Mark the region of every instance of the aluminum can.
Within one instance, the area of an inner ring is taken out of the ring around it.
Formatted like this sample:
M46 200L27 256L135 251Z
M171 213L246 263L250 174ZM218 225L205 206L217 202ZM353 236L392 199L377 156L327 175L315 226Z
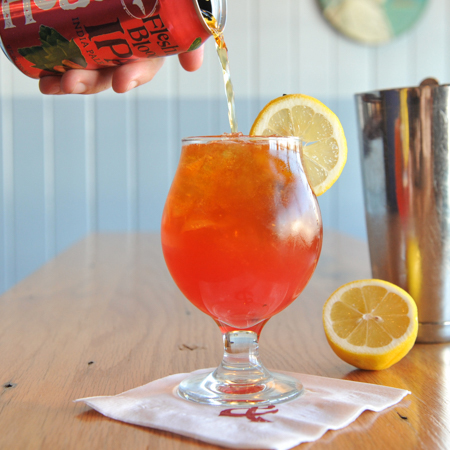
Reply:
M168 56L194 50L204 43L212 34L204 18L206 14L214 16L220 30L224 29L226 18L226 0L2 0L0 19L0 43L5 54L23 73L32 78L39 78L47 75L61 74L71 69L96 69L120 65L148 58Z
M450 85L441 85L428 79L419 86L369 92L356 95L359 123L359 130L366 219L371 263L373 277L390 281L408 291L416 302L418 308L419 328L417 342L450 342L450 116Z

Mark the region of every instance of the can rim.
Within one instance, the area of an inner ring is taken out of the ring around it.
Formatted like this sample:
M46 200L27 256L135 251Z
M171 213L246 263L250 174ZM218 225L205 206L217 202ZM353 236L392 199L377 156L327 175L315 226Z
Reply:
M224 30L226 23L226 16L227 4L226 0L211 0L211 6L218 5L217 11L213 10L213 14L217 22L219 30L222 31ZM197 0L193 0L194 5L196 12L204 27L209 34L213 34L205 19L202 13L202 11Z

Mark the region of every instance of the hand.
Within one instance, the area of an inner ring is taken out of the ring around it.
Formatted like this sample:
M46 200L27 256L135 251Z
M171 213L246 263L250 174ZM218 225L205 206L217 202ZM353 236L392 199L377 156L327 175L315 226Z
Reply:
M118 93L124 93L151 80L161 68L165 58L151 58L153 59L142 60L120 66L107 68L98 70L82 70L74 69L68 71L61 76L46 76L40 79L39 84L40 91L44 94L51 95L78 94L94 94L111 88ZM178 56L181 66L188 71L195 71L201 67L203 60L203 45L201 47L188 53L179 54Z

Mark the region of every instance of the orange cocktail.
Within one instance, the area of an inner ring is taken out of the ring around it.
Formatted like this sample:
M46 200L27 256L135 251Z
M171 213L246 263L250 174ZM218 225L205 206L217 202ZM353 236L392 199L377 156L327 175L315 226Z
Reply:
M206 138L189 138L184 140L180 162L166 202L162 222L162 244L166 263L174 280L183 293L193 304L216 320L224 334L244 330L259 334L264 323L291 303L301 292L313 273L319 257L322 241L322 222L316 198L310 188L301 163L300 141L295 138L248 137L237 134Z

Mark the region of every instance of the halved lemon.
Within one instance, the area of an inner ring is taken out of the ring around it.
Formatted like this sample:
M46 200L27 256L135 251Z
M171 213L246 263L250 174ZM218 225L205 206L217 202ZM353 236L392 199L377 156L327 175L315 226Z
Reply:
M417 307L412 297L405 291L396 285L382 280L371 279L355 281L344 285L335 291L326 302L323 309L323 323L326 336L331 347L338 356L348 363L362 369L377 370L388 368L404 357L414 345L417 336L418 328Z
M345 135L341 124L338 118L331 110L318 100L312 97L301 94L291 94L274 99L263 108L257 117L250 131L250 135L260 135L267 136L274 135L299 137L303 143L303 162L305 171L312 189L317 196L321 195L331 187L340 175L345 165L347 157L347 145Z

